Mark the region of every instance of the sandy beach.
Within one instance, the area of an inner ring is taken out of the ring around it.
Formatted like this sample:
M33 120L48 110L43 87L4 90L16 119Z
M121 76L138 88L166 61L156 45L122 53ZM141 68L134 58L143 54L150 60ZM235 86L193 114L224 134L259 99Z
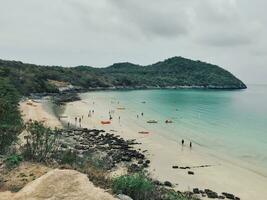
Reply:
M194 188L205 189L211 189L219 193L224 192L232 193L244 200L259 199L264 199L267 195L266 186L267 188L267 179L266 177L238 164L235 160L225 159L219 158L203 150L200 146L193 144L193 149L189 148L188 141L185 141L185 146L181 145L180 140L174 141L168 139L162 136L159 132L150 130L143 125L148 120L144 117L133 115L127 112L127 108L115 102L108 102L100 99L94 101L84 100L68 103L65 108L63 122L75 125L75 117L81 118L81 127L103 129L111 133L117 134L127 139L135 139L142 144L138 147L143 150L147 150L146 155L152 161L149 169L152 176L162 181L170 181L175 184L177 189L182 191L191 190ZM112 117L111 124L104 125L100 122L109 120L109 113ZM174 165L181 167L191 167L191 169L172 169ZM140 131L150 132L148 134L139 134ZM193 171L195 175L189 175L187 171ZM80 126L77 119L76 126ZM88 115L91 109L91 116Z
M192 150L188 144L188 140L183 147L180 142L167 139L158 132L147 129L142 124L146 123L145 117L129 115L126 108L119 104L115 103L107 103L100 99L96 101L83 100L69 103L66 104L64 113L62 115L61 121L49 111L47 106L46 101L35 102L29 101L25 101L20 104L20 108L22 112L24 121L33 120L42 121L47 125L51 127L62 127L61 122L68 123L75 126L75 117L81 118L81 127L101 129L111 133L117 134L127 139L135 139L142 144L136 147L146 151L145 155L150 159L151 163L149 170L152 176L161 181L169 181L173 183L178 190L183 191L192 190L193 188L206 189L211 189L219 193L224 192L232 193L244 200L259 199L264 199L267 195L266 186L267 188L267 177L240 166L233 160L223 160L203 150L200 146L193 144ZM100 122L109 120L109 115L112 116L111 124L104 125ZM172 166L187 167L191 167L191 169L173 169ZM148 134L139 134L140 131L150 132ZM187 171L193 171L195 175L189 175ZM77 119L76 126L79 127L79 122ZM88 115L91 109L91 116Z
M31 100L27 100L20 102L20 109L22 116L24 122L27 122L31 120L34 120L42 122L47 126L51 127L52 128L56 128L54 127L60 128L62 127L61 123L55 115L48 111L49 107L46 105L49 100L48 100L42 99L44 100L35 101Z

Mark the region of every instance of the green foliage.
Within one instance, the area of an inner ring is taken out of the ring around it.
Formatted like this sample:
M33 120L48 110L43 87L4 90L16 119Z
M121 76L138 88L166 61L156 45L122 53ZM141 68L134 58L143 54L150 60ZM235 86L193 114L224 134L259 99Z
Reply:
M121 176L113 180L112 187L114 193L121 193L129 196L135 200L144 200L148 199L151 194L152 194L154 187L153 183L147 178L142 174L136 174L132 175L127 175Z
M25 64L21 62L0 60L0 77L7 77L10 81L18 90L21 94L26 95L31 93L46 92L58 92L57 88L49 83L49 80L54 80L67 82L86 89L101 87L101 88L112 87L131 87L135 88L156 87L189 86L195 86L225 88L231 89L246 88L245 84L243 83L227 71L215 65L213 65L203 62L190 60L180 57L175 57L150 65L144 66L136 65L129 63L118 63L106 68L96 68L85 66L66 68L54 66L41 66L29 64Z
M17 155L13 155L9 156L5 161L5 165L6 163L7 168L11 169L19 165L22 160L23 160L22 157L23 156Z
M198 198L192 197L192 196L181 193L175 192L177 191L169 190L171 191L167 191L165 195L164 200L199 200Z
M70 149L71 150L68 150L61 153L63 154L61 154L59 159L61 164L67 164L72 166L73 165L77 163L77 152Z
M8 149L8 148L12 143L16 141L18 135L22 129L22 121L20 113L18 108L18 104L20 96L14 86L6 79L1 79L0 77L0 154L6 153Z
M28 134L25 136L26 142L25 146L23 148L23 155L25 159L29 160L33 160L39 162L44 162L52 156L58 149L58 135L57 131L53 131L49 128L45 127L41 122L34 121L26 124L26 130Z

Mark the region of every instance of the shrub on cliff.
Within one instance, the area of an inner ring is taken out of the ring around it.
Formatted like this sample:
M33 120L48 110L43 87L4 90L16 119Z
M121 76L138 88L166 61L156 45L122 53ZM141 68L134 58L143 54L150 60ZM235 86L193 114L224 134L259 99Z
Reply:
M131 175L127 175L121 176L113 180L112 186L113 192L119 194L119 193L124 194L129 196L135 200L139 200L150 199L150 197L154 189L154 186L152 182L142 174L135 174Z
M57 151L59 146L58 143L58 134L56 130L54 131L49 128L45 127L43 123L35 121L34 122L30 122L26 124L26 126L27 136L25 136L26 142L25 146L23 148L23 155L25 159L29 160L33 160L39 162L43 162L47 161L50 157L52 155Z
M0 154L3 154L7 152L8 148L12 143L16 141L17 137L17 135L21 132L22 128L22 121L18 106L19 99L20 97L15 87L11 84L10 84L8 80L0 78Z

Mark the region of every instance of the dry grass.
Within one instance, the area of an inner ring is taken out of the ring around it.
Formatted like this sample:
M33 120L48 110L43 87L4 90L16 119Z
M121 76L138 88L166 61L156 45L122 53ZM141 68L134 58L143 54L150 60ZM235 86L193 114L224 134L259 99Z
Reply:
M50 170L50 168L38 163L22 162L19 166L9 171L5 171L5 172L0 174L0 179L2 180L2 184L0 186L0 191L9 191L16 192L20 190L22 188L28 183L40 177L46 173Z

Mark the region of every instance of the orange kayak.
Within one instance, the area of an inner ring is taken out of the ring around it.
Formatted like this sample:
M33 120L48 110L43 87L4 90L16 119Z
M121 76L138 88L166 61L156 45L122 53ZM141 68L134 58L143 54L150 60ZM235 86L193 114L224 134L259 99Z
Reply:
M111 124L111 121L101 121L101 124Z

